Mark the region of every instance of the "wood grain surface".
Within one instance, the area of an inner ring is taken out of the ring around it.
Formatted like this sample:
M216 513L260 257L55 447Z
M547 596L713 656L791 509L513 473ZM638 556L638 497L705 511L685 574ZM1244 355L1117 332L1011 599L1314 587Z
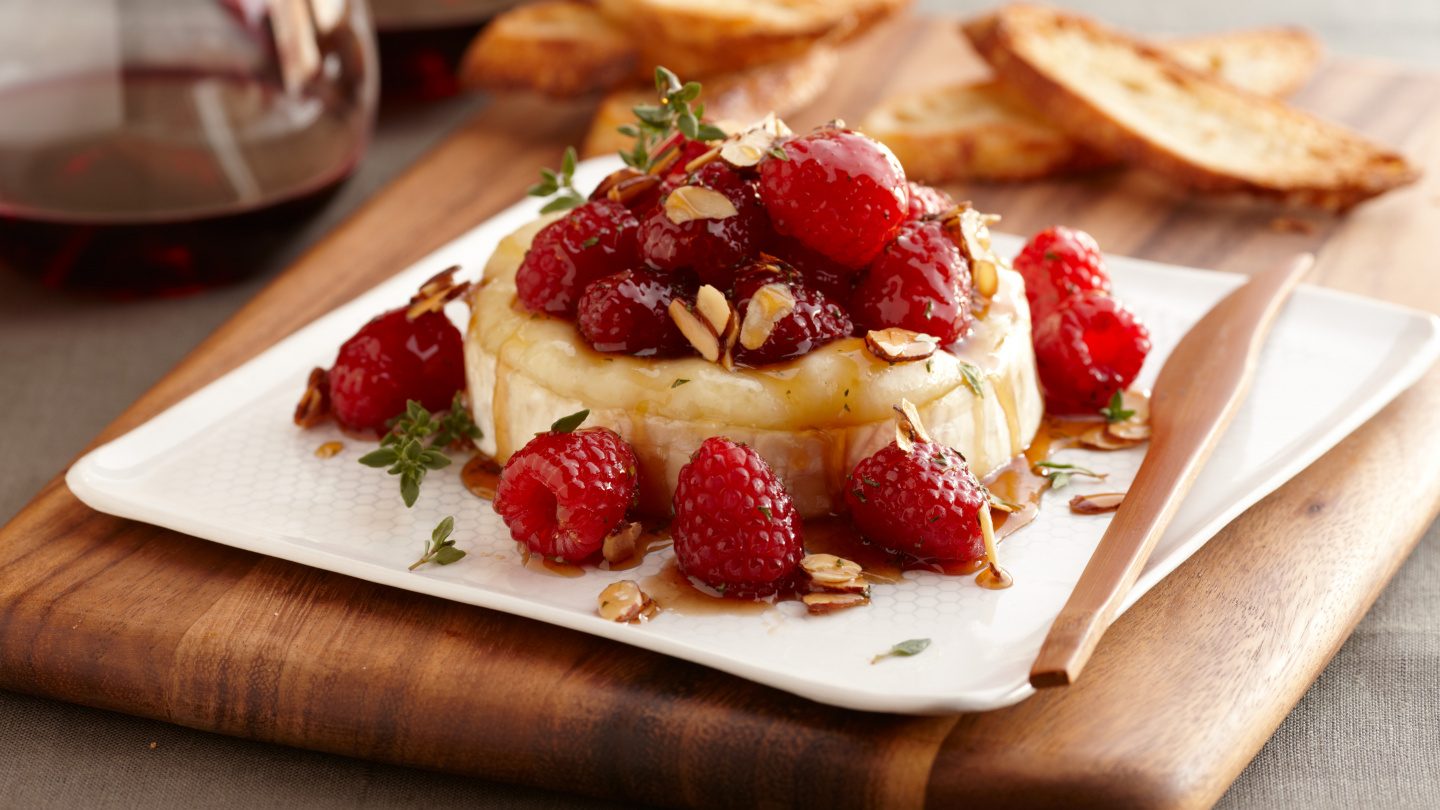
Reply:
M56 479L0 533L0 686L261 740L649 803L706 806L945 806L972 801L1034 806L1203 807L1218 798L1334 653L1440 507L1440 375L1434 372L1309 469L1241 516L1121 618L1105 637L1079 683L992 713L936 718L897 717L832 709L697 666L551 626L318 571L91 512ZM585 109L497 101L347 222L202 345L99 437L112 438L505 206L585 127ZM1116 173L1050 184L952 190L1006 216L1004 229L1024 233L1060 221L1090 230L1112 252L1246 273L1304 249L1319 253L1311 281L1440 312L1440 289L1431 276L1433 234L1440 229L1440 192L1432 179L1298 234L1268 228L1274 211L1177 196L1138 174ZM1328 64L1299 102L1407 151L1423 167L1440 159L1440 79L1379 64L1347 61ZM946 81L981 71L948 23L905 19L852 49L842 79L797 125L843 116L857 120L867 107L899 86Z

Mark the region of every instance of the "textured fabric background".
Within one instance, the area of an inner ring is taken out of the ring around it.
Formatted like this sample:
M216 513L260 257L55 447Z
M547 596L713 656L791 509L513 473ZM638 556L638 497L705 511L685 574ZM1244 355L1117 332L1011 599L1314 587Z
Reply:
M322 214L304 225L251 281L187 299L119 305L75 300L36 288L0 271L0 426L0 522L7 520L101 428L304 249L482 102L460 100L441 104L384 111L374 143L361 168ZM76 706L0 692L0 808L213 807L609 807L618 805L244 741ZM1343 649L1222 801L1222 808L1440 807L1440 528L1434 527ZM1165 4L1141 0L1074 0L1062 3L1138 30L1188 32L1259 24L1298 23L1316 30L1334 52L1375 55L1440 68L1440 4L1432 0L1179 0ZM923 0L920 7L962 14L992 2Z

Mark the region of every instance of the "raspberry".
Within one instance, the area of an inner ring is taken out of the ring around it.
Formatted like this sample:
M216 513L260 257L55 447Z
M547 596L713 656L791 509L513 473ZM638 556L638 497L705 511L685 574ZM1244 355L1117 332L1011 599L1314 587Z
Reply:
M680 471L673 502L675 515L672 530L674 548L681 572L731 597L752 598L767 596L791 584L803 551L799 517L787 492L763 459L752 449L719 436L707 439Z
M929 186L912 181L908 183L909 197L907 220L917 220L925 216L942 214L955 207L955 202L947 193Z
M781 259L799 271L808 286L823 293L834 302L848 302L856 274L854 270L842 266L790 237L772 234L766 245L764 252Z
M851 298L850 312L858 327L865 330L898 327L933 335L945 346L967 335L971 323L970 268L954 239L938 220L908 222L862 275Z
M1037 323L1070 296L1087 290L1110 291L1110 283L1098 245L1088 233L1058 225L1037 233L1014 259L1014 269L1023 274L1033 322Z
M886 146L851 130L827 127L782 143L785 158L768 157L761 164L761 192L774 228L846 267L863 268L893 238L908 212L908 191L902 167Z
M353 431L383 433L387 427L386 422L405 411L407 400L417 400L429 411L448 409L455 393L463 388L465 383L462 339L459 331L445 315L439 312L426 312L411 320L406 318L407 308L399 308L375 317L341 346L334 366L329 373L329 393L332 411L341 426Z
M740 323L744 323L752 297L764 284L784 283L796 300L794 309L775 323L768 338L756 349L748 349L737 343L734 357L739 363L756 366L802 356L836 339L850 334L854 327L845 311L819 291L806 286L792 268L770 263L755 263L745 270L735 283L734 298Z
M1131 311L1111 296L1100 291L1086 291L1068 298L1037 324L1034 341L1038 372L1045 394L1047 409L1053 413L1092 414L1102 409L1116 392L1128 386L1138 374L1151 347L1148 330Z
M893 442L857 464L846 486L845 497L854 524L873 544L923 560L970 562L985 554L978 510L989 507L986 492L958 451L932 442L916 441L908 453Z
M537 435L506 461L492 504L509 529L514 540L525 545L531 552L572 563L582 562L600 550L606 537L624 520L637 495L637 462L633 450L613 431L606 428L590 428L568 432L555 430Z
M574 209L561 219L546 226L537 233L517 273L516 283L518 298L529 310L569 317L574 315L579 298L588 284L600 278L638 265L637 218L622 203L602 199L590 201Z
M688 297L689 293L679 277L645 268L637 268L602 278L590 284L580 299L577 316L579 330L592 347L601 352L617 352L643 357L669 357L687 353L691 346L667 313L671 299Z
M652 265L665 271L692 267L703 282L727 290L733 280L733 265L756 252L768 229L765 209L760 200L757 181L748 180L724 163L712 162L702 167L689 178L688 183L721 192L736 208L739 214L722 219L699 219L677 224L671 221L662 203L654 207L642 220L639 231L640 254ZM671 188L686 184L684 180L667 182Z

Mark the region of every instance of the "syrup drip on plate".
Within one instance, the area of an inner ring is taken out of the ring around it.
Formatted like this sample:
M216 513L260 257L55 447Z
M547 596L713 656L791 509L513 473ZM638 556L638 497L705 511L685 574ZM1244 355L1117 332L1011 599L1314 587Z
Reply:
M497 460L483 453L476 452L462 468L461 479L465 487L473 494L480 498L493 501L503 467Z

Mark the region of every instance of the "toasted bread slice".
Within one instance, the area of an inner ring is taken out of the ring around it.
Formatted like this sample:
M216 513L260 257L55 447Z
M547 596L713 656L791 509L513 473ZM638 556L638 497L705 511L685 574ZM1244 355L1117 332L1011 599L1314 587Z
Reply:
M1313 74L1322 56L1322 50L1318 41L1306 31L1296 28L1262 28L1203 36L1162 40L1155 45L1177 61L1197 71L1213 75L1237 87L1260 95L1281 98L1291 95L1305 85Z
M1018 95L997 80L945 86L894 96L869 112L860 125L864 132L888 145L904 167L908 178L934 183L965 180L996 182L1024 181L1093 168L1114 163L1055 128Z
M705 81L701 101L705 106L707 119L748 123L757 120L772 110L782 118L807 105L829 85L838 65L838 57L834 48L822 45L810 49L799 58L710 78ZM617 131L618 126L635 121L632 109L638 104L655 103L655 90L651 87L615 90L605 96L594 117L582 146L582 155L588 157L627 149L633 141Z
M999 11L990 19L965 24L965 32L997 74L1068 134L1100 152L1153 171L1185 187L1210 192L1244 192L1294 204L1339 211L1417 178L1417 171L1399 155L1374 144L1348 130L1187 67L1152 46L1087 19L1049 9L1015 4Z
M642 52L642 65L664 65L684 78L701 78L798 57L817 43L842 41L856 35L907 6L911 0L728 0L722 3L709 0L598 0L600 10L611 22L628 30Z
M468 48L460 68L460 79L465 86L493 90L531 90L555 97L573 97L607 89L632 78L639 69L639 52L624 29L611 24L593 5L575 0L547 0L514 8L497 16Z
M868 133L891 147L910 176L930 182L973 180L996 182L1032 180L1116 163L1062 133L1026 102L1022 96L996 80L933 88L893 97L870 112L860 126ZM1317 41L1299 29L1259 29L1161 42L1161 47L1176 59L1199 70L1214 73L1235 85L1263 95L1285 95L1302 86L1313 72L1321 54Z

